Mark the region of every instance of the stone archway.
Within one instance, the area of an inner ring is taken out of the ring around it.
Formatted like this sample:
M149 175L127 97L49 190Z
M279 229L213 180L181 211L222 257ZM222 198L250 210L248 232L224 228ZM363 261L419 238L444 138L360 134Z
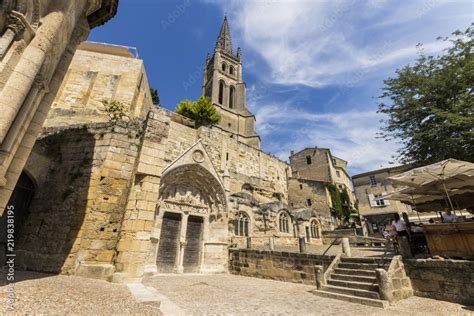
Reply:
M159 199L156 216L155 229L159 231L159 239L154 241L155 245L156 268L158 272L185 272L224 271L227 255L226 251L227 241L227 218L226 213L227 205L225 192L221 182L216 176L214 170L209 170L202 163L205 157L199 149L193 152L194 163L182 164L165 171L161 178L160 185Z

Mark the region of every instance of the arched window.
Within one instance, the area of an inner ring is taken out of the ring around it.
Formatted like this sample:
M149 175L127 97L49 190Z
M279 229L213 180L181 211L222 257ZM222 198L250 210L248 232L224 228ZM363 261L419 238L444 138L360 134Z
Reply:
M249 236L249 223L250 221L248 215L242 212L239 212L237 218L235 227L235 235L240 236Z
M223 104L224 89L225 85L224 81L221 80L219 83L219 91L218 100L219 104Z
M319 238L318 224L316 220L312 220L311 223L311 238Z
M224 63L222 63L222 71L226 71L226 64Z
M282 212L279 217L279 228L280 232L287 233L289 233L289 220L288 215L286 212Z
M229 74L233 75L234 73L234 68L235 67L231 66L229 68Z
M235 87L234 86L230 86L229 93L229 108L234 108L235 89Z

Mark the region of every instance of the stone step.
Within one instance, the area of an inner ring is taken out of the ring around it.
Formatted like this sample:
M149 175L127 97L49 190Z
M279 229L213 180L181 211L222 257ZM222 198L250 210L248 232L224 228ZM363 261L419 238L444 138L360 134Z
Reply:
M375 283L376 281L376 276L359 276L355 275L341 274L334 273L330 275L330 278L335 280L350 281L362 282L371 283Z
M349 295L360 297L376 299L380 299L379 293L374 291L370 291L366 290L349 288L331 285L328 285L323 288L325 291Z
M383 258L382 260L382 257L341 257L341 262L346 263L361 263L378 264L382 262L388 262L392 259L390 258Z
M366 298L343 294L340 293L328 292L324 290L313 290L312 293L318 296L322 297L335 299L349 302L361 304L376 307L385 308L389 305L387 301L376 299Z
M338 274L352 275L357 276L371 276L375 277L377 275L376 274L375 270L371 270L353 269L349 269L336 267L334 271Z
M379 288L378 284L374 282L365 282L349 281L333 279L332 278L326 281L330 285L334 285L334 286L350 288L355 289L360 289L370 291L374 291L378 292Z
M344 262L340 262L337 267L339 268L348 269L369 270L374 270L377 268L383 267L377 264L373 263L358 263Z

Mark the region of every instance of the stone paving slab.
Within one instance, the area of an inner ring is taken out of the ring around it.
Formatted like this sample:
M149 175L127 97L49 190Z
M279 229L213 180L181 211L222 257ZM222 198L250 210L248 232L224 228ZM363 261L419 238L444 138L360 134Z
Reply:
M474 309L458 304L417 297L412 297L386 309L361 305L317 296L309 292L316 288L312 286L270 280L223 274L215 275L189 274L187 275L160 275L145 279L143 284L153 287L181 308L189 315L365 315L444 315L474 315Z
M126 285L72 276L56 275L16 271L17 280L15 284L16 308L11 314L22 315L128 315L161 315L159 308L149 304L141 304L135 300ZM0 316L5 314L7 287L2 274L2 279L0 285Z

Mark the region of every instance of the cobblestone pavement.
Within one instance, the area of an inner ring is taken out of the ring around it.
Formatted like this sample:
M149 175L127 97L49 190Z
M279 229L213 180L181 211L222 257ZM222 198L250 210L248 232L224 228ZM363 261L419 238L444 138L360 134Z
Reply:
M399 302L396 307L390 307L386 310L337 300L319 297L309 293L314 287L305 285L224 274L216 275L191 275L160 275L145 279L144 283L155 288L179 307L188 315L322 315L428 315L474 315L473 310L457 304L416 297Z
M63 315L115 315L119 314L152 315L160 315L159 309L155 306L146 305L137 303L126 286L103 281L70 276L41 274L37 273L16 271L17 280L15 284L16 306L13 314L26 315L24 314ZM2 279L0 285L0 315L5 314L7 288L2 273Z

